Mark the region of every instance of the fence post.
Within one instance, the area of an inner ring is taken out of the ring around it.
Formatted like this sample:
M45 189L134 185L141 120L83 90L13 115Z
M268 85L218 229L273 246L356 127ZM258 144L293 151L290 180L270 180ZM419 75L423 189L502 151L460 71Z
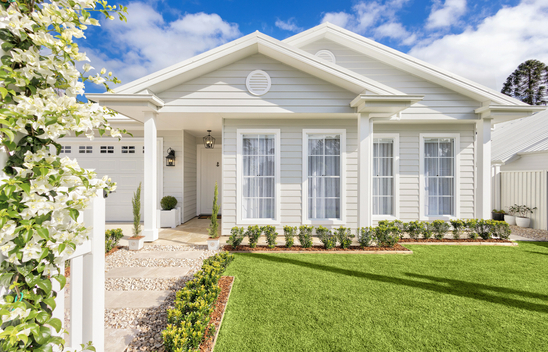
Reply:
M91 252L83 256L83 312L82 316L83 326L83 333L82 337L85 342L91 341L98 351L104 350L104 327L105 305L105 200L103 197L102 189L93 200L93 206L84 212L84 217L85 227L92 228L91 243Z

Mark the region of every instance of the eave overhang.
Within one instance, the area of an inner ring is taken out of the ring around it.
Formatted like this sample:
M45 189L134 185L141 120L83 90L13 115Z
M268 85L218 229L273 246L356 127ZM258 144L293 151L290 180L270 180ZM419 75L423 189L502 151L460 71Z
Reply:
M521 118L534 114L538 112L546 110L546 107L539 106L523 105L505 105L489 104L476 109L475 113L481 115L479 116L483 119L489 118L494 119L494 123L499 123Z
M408 108L418 102L424 99L424 96L420 95L376 95L360 94L350 104L350 106L356 108L357 113L369 113L373 117L390 117Z
M164 102L154 94L122 94L104 93L100 94L94 93L84 95L89 100L98 103L132 119L137 121L144 122L144 112L156 112L164 106Z

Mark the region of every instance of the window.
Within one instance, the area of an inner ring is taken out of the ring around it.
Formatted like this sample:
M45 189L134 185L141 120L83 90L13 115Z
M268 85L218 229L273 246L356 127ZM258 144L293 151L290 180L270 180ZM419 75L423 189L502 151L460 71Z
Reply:
M239 161L238 169L239 173L239 188L238 193L239 221L243 221L257 219L263 219L262 223L266 223L278 221L279 215L278 205L279 161L279 131L269 130L257 131L241 130L237 132L239 137L238 141Z
M305 186L305 215L302 222L309 223L316 221L325 221L330 222L342 220L344 203L343 198L344 193L342 172L343 168L345 140L345 135L344 131L325 131L305 130L303 133L304 149L303 147L304 170L303 174Z
M91 146L79 146L79 153L84 154L88 153L92 153L92 151L93 147Z
M121 152L126 154L129 153L135 153L135 146L122 146L121 148Z
M422 187L423 193L423 212L428 217L457 216L456 204L457 186L458 183L456 177L458 174L456 169L458 152L455 147L459 145L459 138L452 135L445 136L423 136L421 148L422 160L421 166L423 175Z
M64 153L67 154L71 153L71 146L61 146L61 150L60 153Z
M395 155L396 147L393 138L374 138L373 147L373 215L388 215L395 216L395 192Z
M101 146L100 149L100 153L107 153L111 154L114 153L114 146Z

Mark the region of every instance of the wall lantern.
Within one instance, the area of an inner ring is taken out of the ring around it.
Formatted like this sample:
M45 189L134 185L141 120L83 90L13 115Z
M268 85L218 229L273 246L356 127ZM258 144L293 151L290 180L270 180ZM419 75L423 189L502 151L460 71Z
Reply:
M166 157L166 166L175 166L175 152L173 149L169 148L167 152L168 152L168 155Z
M211 136L211 130L207 130L208 134L208 136L203 137L203 139L204 147L207 149L213 149L215 144L215 138Z

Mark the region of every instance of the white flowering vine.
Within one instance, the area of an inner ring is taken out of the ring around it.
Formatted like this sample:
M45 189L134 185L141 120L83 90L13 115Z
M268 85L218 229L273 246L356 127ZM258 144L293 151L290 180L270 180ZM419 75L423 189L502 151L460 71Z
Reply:
M91 199L101 190L112 191L116 187L108 178L97 179L95 173L80 168L75 160L59 157L60 145L58 140L67 135L84 135L92 139L95 133L117 137L126 132L113 129L106 120L113 112L95 104L79 102L76 97L84 93L84 82L89 81L108 87L108 82L119 83L117 79L103 70L93 76L87 74L93 68L86 62L81 73L75 66L78 62L89 61L85 54L80 52L74 38L82 38L88 26L98 26L99 22L92 14L102 14L111 20L116 13L124 21L125 6L109 6L106 1L84 0L0 0L0 38L3 53L0 69L0 145L9 156L4 172L9 176L0 183L0 253L7 258L0 266L0 286L4 287L5 293L0 299L0 351L51 351L55 348L63 350L65 341L53 333L62 331L62 321L52 317L57 293L52 288L52 280L58 280L62 289L66 280L60 266L88 236L88 230L77 220L80 212L88 207Z

